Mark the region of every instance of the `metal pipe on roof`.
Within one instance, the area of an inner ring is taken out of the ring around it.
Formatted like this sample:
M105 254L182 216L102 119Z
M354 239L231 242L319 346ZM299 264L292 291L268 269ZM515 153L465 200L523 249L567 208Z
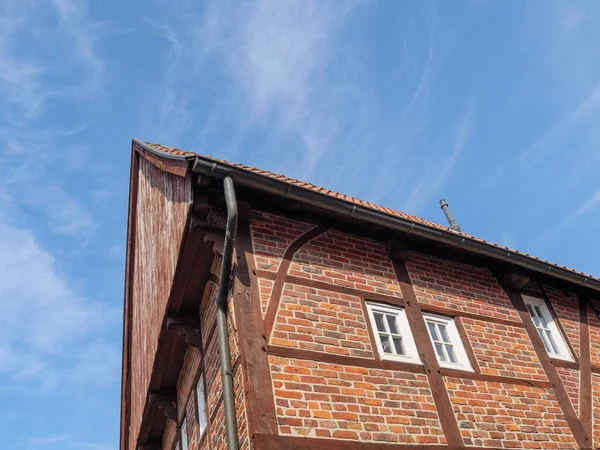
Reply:
M439 203L449 223L450 227L451 230L459 232L461 231L460 227L456 221L454 219L449 209L448 203L443 199L442 198L439 202Z
M224 410L225 414L226 440L228 450L239 450L237 432L233 380L227 323L228 310L227 299L230 275L232 264L233 246L237 229L238 209L233 181L231 177L224 177L223 183L227 212L227 219L219 283L216 302L217 306L217 324L218 344L219 348Z
M382 226L401 233L421 237L428 240L455 247L459 247L474 254L491 258L500 261L509 261L513 264L544 275L551 270L554 277L581 286L600 291L600 281L547 263L528 256L483 242L465 235L420 224L401 217L391 215L318 192L292 185L284 181L268 178L262 175L224 164L215 162L197 155L192 164L192 172L203 175L218 178L231 177L237 184L276 196L283 197L345 216L351 215L355 219Z

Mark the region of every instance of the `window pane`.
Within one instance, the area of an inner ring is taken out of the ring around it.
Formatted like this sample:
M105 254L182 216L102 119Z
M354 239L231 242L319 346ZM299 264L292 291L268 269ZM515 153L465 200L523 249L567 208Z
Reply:
M403 348L402 338L398 337L394 337L392 338L394 345L395 349L397 354L401 355L405 355L404 346Z
M188 439L186 422L186 418L184 417L181 427L181 449L184 450L188 450Z
M389 327L389 331L394 334L400 334L396 325L396 316L388 315L386 315L387 320Z
M381 334L379 335L383 350L386 353L393 354L391 345L389 341L389 337L387 335L383 335Z
M552 351L548 344L546 336L543 330L539 328L537 328L539 334L546 350L547 352L551 352Z
M551 352L555 354L559 354L559 351L556 343L553 337L551 332L548 330L545 331L548 341L548 345L551 349Z
M438 334L436 330L435 324L431 322L427 322L427 325L433 341L438 341L440 340Z
M197 387L197 398L199 429L199 433L201 437L207 425L206 414L206 402L205 398L203 377L200 377Z
M445 345L445 348L448 355L449 361L453 363L457 363L458 361L457 359L452 345L447 345L449 344Z
M445 324L438 324L438 328L440 332L443 342L448 343L450 343L451 342L448 336Z
M379 313L374 313L374 316L376 324L378 331L386 332L387 331L385 327L383 314Z
M547 322L545 317L538 306L535 306L534 308L539 318L540 327L541 325L543 328L547 328Z
M443 350L443 345L439 343L435 343L435 349L438 356L441 361L446 362L447 360Z

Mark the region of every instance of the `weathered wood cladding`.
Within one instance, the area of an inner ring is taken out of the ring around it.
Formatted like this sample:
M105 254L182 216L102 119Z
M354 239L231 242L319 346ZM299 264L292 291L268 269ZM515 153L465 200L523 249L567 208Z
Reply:
M298 448L308 448L312 441L322 443L325 437L336 448L371 448L368 443L414 445L430 448L447 442L448 435L431 438L419 427L410 428L410 440L386 420L391 408L385 408L389 393L395 391L394 382L385 386L366 381L368 377L391 380L417 376L419 371L401 372L408 364L380 360L373 352L364 305L364 300L376 300L391 304L406 305L405 291L394 287L395 280L387 279L385 265L394 265L383 252L371 260L367 253L383 245L378 242L334 231L321 233L290 251L291 246L316 225L253 210L252 225L257 275L263 314L270 309L274 312L272 331L267 337L272 345L267 348L276 397L279 440L258 434L255 448L281 448L283 441ZM441 387L450 397L453 419L460 430L460 441L445 448L524 448L573 449L587 446L581 434L581 421L573 430L573 411L579 411L579 355L582 347L577 296L548 286L539 289L540 297L545 292L558 325L576 359L574 363L548 359L556 368L551 382L547 378L521 316L490 270L414 251L406 264L420 310L461 318L461 336L468 339L470 358L475 359L476 372L472 373L442 369L443 383ZM592 350L594 333L600 333L596 318L589 317ZM411 411L419 414L430 409L425 403L416 407L412 401ZM342 239L318 245L318 239L333 235ZM597 420L593 422L596 442L600 433ZM381 415L381 422L370 423L368 417ZM600 391L594 373L592 393ZM555 384L560 384L561 400L555 396ZM401 417L406 411L395 410L391 417ZM267 236L261 231L273 228L277 228ZM273 289L275 282L282 286L279 292ZM305 262L302 266L293 262L300 258ZM592 395L595 408L599 401ZM407 373L399 378L394 373ZM345 441L357 443L346 446Z
M137 188L135 236L135 253L133 257L133 271L131 307L131 339L129 353L131 359L129 376L131 397L130 413L129 450L136 449L136 438L139 432L159 336L180 250L181 241L192 201L191 176L183 177L163 171L144 158L139 158L139 167Z

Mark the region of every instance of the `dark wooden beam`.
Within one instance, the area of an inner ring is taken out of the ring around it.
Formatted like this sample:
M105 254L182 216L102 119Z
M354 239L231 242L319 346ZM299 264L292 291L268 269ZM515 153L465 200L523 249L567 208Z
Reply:
M498 282L503 289L515 308L519 314L535 350L539 360L551 384L553 390L574 438L581 449L592 449L593 447L591 438L579 418L573 406L563 383L547 352L529 313L522 296L519 292L504 283L503 277L497 275Z
M517 291L519 291L525 287L529 283L530 279L528 275L521 271L517 270L512 270L504 273L504 283L508 286Z
M268 341L270 337L275 320L288 270L295 254L299 250L312 239L319 236L328 230L323 227L316 227L304 233L289 245L285 252L279 265L278 269L264 319L265 335Z
M175 389L163 389L159 391L151 391L149 394L148 399L150 403L156 406L159 410L163 412L166 418L177 422L178 419L176 401L177 403L177 395Z
M592 376L591 355L588 308L588 298L580 295L579 300L580 334L580 418L587 433L591 438L593 431L593 412L592 389Z
M235 258L233 296L234 308L240 354L241 358L244 390L246 397L246 415L248 419L248 433L251 440L255 433L276 434L278 429L273 390L268 355L266 350L267 340L264 334L264 323L261 311L261 299L258 286L252 242L250 223L250 210L247 204L239 202L238 206L239 212L237 236L235 242Z
M192 312L178 313L171 313L167 318L166 325L168 329L177 331L178 334L183 337L187 344L198 349L202 349L202 338L199 329L199 316L197 311Z
M441 426L448 445L461 448L464 444L454 411L436 355L432 344L422 312L414 291L406 265L400 261L394 261L393 264L397 280L398 280L405 303L405 312L422 362L428 378Z
M386 242L386 248L387 248L390 259L397 261L404 262L408 262L410 255L406 243L398 241L393 240Z

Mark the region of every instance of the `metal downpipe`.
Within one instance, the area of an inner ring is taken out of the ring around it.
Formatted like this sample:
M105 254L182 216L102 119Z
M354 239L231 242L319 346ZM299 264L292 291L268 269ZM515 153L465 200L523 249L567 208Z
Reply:
M219 352L225 417L227 450L238 450L239 446L237 434L237 429L231 361L227 323L228 308L227 301L227 296L229 288L229 281L232 264L233 246L237 230L238 210L233 181L230 177L225 177L223 181L224 191L227 210L227 219L220 275L220 281L217 296L217 310L216 315Z

